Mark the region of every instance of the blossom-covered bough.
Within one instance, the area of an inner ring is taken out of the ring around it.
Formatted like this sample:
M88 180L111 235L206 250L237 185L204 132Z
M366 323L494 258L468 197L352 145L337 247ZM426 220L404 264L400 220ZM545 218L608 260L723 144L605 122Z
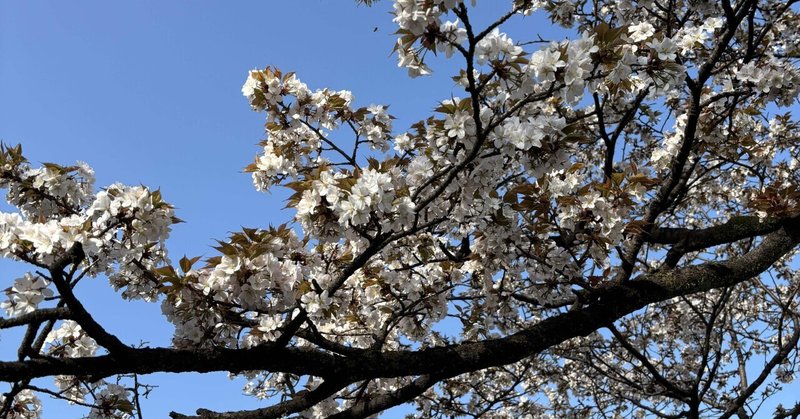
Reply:
M433 115L403 132L394 132L387 105L356 106L350 91L311 90L296 75L270 67L250 72L242 90L254 110L265 113L267 136L255 161L247 167L257 189L290 188L294 220L278 227L243 230L218 243L219 255L203 261L184 257L173 266L164 244L176 216L157 190L116 184L97 191L87 165L31 167L20 147L2 146L0 183L17 212L0 214L0 254L30 264L30 272L8 284L0 328L25 327L17 359L0 361L0 379L11 384L0 405L0 417L38 417L42 395L87 406L90 417L141 417L140 396L150 390L139 377L154 372L224 371L247 377L246 392L265 400L265 408L251 411L195 412L201 418L366 417L403 403L413 403L419 417L644 417L751 416L797 374L800 284L796 258L800 241L800 126L788 111L800 93L800 16L793 0L510 1L507 13L485 28L472 25L470 4L457 0L395 0L396 55L412 77L430 73L434 53L463 61L463 69L453 78L463 97L445 96ZM72 288L102 275L126 298L158 301L176 329L172 348L135 347L104 330L76 297ZM576 31L575 39L547 42L531 33L528 39L512 40L503 30L507 22L537 13ZM800 414L800 406L781 406L768 413L784 418ZM54 376L52 387L32 384L33 379Z

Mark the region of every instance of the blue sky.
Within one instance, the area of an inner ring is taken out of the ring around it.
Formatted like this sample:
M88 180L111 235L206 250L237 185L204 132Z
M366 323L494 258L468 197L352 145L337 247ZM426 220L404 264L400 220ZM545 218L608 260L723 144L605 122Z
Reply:
M283 208L284 192L258 193L252 188L249 176L241 172L257 152L256 143L263 138L263 116L251 111L239 91L249 69L271 65L294 72L312 88L351 89L358 105L389 104L398 130L428 115L438 100L460 95L450 78L457 63L433 60L434 77L409 79L390 54L394 39L389 0L382 0L375 8L357 7L352 1L314 0L286 1L175 1L141 0L134 2L78 0L68 2L31 0L0 2L0 141L21 144L33 163L86 161L95 168L99 187L118 182L158 187L186 223L176 226L169 244L174 260L183 255L211 255L212 241L240 228L282 223L291 217ZM188 414L198 407L220 410L255 408L264 404L241 395L242 380L230 383L225 374L183 375L156 374L141 381L160 386L143 405L145 417L164 417L172 409ZM161 317L159 304L123 302L102 277L84 281L76 292L102 323L128 343L169 344L172 327ZM527 38L563 39L567 33L544 24L538 16L512 22L510 34L525 33ZM45 399L45 418L78 417L86 411ZM508 1L480 1L478 21L501 15ZM15 351L19 333L3 331L0 335L0 356L7 360ZM0 260L1 288L22 272L23 267ZM397 409L386 417L399 416Z
M374 8L358 7L351 1L173 1L142 0L134 2L87 0L63 1L0 2L0 141L23 144L27 156L33 163L86 161L96 169L98 188L116 182L159 187L185 223L175 227L170 243L171 255L211 255L212 240L240 228L282 223L291 217L282 211L284 192L265 194L254 191L248 175L241 172L258 151L256 143L263 138L263 116L251 111L239 91L249 69L271 65L294 72L312 88L351 89L359 105L390 104L399 130L428 115L438 101L459 94L450 78L456 66L454 62L433 61L435 76L410 80L391 54L395 29L389 13L392 1L384 0ZM179 376L162 374L143 378L144 382L159 385L142 407L146 417L164 417L171 410L188 413L199 407L222 410L260 407L263 403L240 395L242 380L231 384L225 374ZM161 317L159 304L125 302L100 278L84 281L76 291L102 323L128 343L168 344L173 328ZM79 417L84 411L45 399L45 418ZM16 350L18 331L2 331L0 353L7 360ZM478 21L501 15L508 2L482 2ZM0 260L0 280L6 285L25 268ZM526 32L543 30L540 20L528 18L514 26Z

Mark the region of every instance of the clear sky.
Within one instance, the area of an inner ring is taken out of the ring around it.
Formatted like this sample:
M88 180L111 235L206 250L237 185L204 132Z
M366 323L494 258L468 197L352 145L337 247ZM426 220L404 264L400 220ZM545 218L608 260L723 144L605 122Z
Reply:
M177 206L177 215L188 222L175 227L170 243L171 256L211 255L212 240L240 228L283 223L291 215L282 211L284 194L279 190L269 195L256 192L242 170L257 153L256 143L263 138L263 116L252 112L239 91L249 69L271 65L294 72L312 88L351 89L358 105L389 104L399 130L428 115L438 101L459 93L450 79L456 64L434 61L435 76L411 81L390 55L394 40L389 0L369 9L347 0L259 1L81 1L0 1L0 141L22 144L30 161L69 164L81 159L94 167L99 188L115 182L160 187L165 199ZM142 407L146 417L164 417L172 409L188 414L198 407L222 410L259 407L264 404L241 395L242 380L230 384L225 374L194 375L189 378L163 374L142 379L159 386ZM128 343L147 342L151 345L168 345L173 328L161 317L159 304L125 302L100 278L84 281L76 291L102 323ZM44 399L47 418L77 417L86 410L68 410L65 404ZM19 332L4 330L0 336L0 356L7 360L16 352ZM0 287L5 288L24 268L0 260ZM486 1L479 5L482 20L501 15L509 2ZM527 33L546 33L540 20L524 19L515 26Z
M398 130L429 114L439 100L462 95L450 79L456 62L433 61L434 77L410 80L390 54L394 39L389 0L383 0L374 8L358 7L350 0L238 1L109 1L93 0L55 1L28 0L24 1L0 1L0 141L22 144L28 158L35 163L51 161L66 164L82 159L95 168L99 187L116 182L160 187L165 199L177 206L177 215L188 222L175 227L169 244L172 257L212 254L211 241L243 226L254 227L285 222L291 215L281 209L285 194L277 190L270 195L256 192L243 169L258 151L256 144L263 136L263 116L252 112L239 91L249 69L271 65L294 72L312 88L351 89L358 105L389 104ZM143 404L144 417L162 418L171 410L189 413L198 407L227 410L262 407L263 403L240 395L242 380L230 383L225 374L190 375L184 376L158 374L141 380L159 386ZM159 304L125 302L100 278L84 281L76 292L102 323L128 343L168 345L173 328L161 317ZM567 32L550 29L537 16L514 21L510 32L555 39L565 38ZM44 399L47 418L79 417L84 411ZM479 3L479 21L499 16L510 2L487 0ZM0 335L0 356L7 360L15 352L19 333L4 331ZM0 260L0 289L22 272L22 267ZM386 417L399 416L397 409Z

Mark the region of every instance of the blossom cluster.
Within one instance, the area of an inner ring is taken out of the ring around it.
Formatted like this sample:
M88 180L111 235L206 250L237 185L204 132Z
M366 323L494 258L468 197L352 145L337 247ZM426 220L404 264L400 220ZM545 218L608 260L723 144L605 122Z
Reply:
M29 313L35 310L42 301L53 296L53 292L49 287L49 282L41 277L26 273L24 276L15 280L14 285L6 290L7 300L0 304L0 308L4 309L10 317Z
M333 148L342 157L352 163L353 156L348 155L327 138L326 134L342 124L348 124L357 136L356 144L367 143L374 149L386 150L388 135L392 128L392 118L386 111L386 106L374 105L355 109L352 105L354 99L351 92L345 90L333 91L326 89L312 91L292 73L283 74L279 69L269 68L251 71L242 89L243 95L247 97L253 110L267 112L267 128L268 138L262 142L262 153L245 170L253 174L253 182L258 190L266 191L272 186L283 182L288 179L296 180L300 174L299 167L316 168L329 161L329 157L323 155L323 148Z
M74 320L66 320L61 322L60 326L49 333L46 338L45 343L48 344L47 351L49 354L71 358L80 357L86 357L94 355L98 349L97 343L90 337L86 333Z
M358 106L350 90L311 89L296 76L273 67L250 71L241 91L253 110L265 113L266 133L254 162L245 168L259 191L285 186L293 222L269 228L245 228L218 242L216 255L206 259L183 257L173 266L164 245L177 218L158 190L115 184L95 192L93 171L87 165L31 167L18 148L2 147L0 183L19 212L0 213L0 255L47 268L68 252L81 255L73 273L107 276L124 297L160 301L165 317L176 326L172 344L178 348L249 348L272 342L327 351L410 350L506 337L547 319L600 302L605 288L676 268L737 257L762 242L760 238L716 244L677 255L687 243L648 241L655 226L672 233L715 227L731 217L757 215L762 219L795 217L800 210L798 125L789 113L773 115L771 109L794 103L800 93L800 75L796 60L796 28L772 14L782 10L769 0L743 25L714 2L678 2L676 16L655 16L647 2L579 2L513 1L507 15L481 30L468 17L469 5L461 0L395 0L393 18L398 27L395 53L411 76L429 74L432 53L466 63L453 77L457 94L444 95L431 116L398 133L387 105ZM773 284L755 282L658 304L655 310L640 310L608 327L612 335L595 333L557 345L547 352L510 365L454 376L416 400L420 415L564 416L590 405L609 416L625 414L627 400L642 398L641 411L682 413L686 396L670 397L665 379L689 388L704 380L706 411L716 413L729 402L738 363L730 348L765 356L780 353L797 302L791 254L770 268L780 274ZM74 401L95 397L90 417L131 416L130 388L98 381L87 393L78 378L61 376L55 385ZM54 298L49 277L27 274L8 287L2 307L10 317L31 313ZM301 414L320 418L352 406L362 393L383 394L409 384L409 376L349 385ZM257 397L290 396L318 387L320 378L246 371L247 392ZM73 320L66 320L46 337L45 356L90 357L101 349ZM514 40L505 29L507 19L527 18L540 8L552 22L575 28L568 40ZM796 362L785 361L774 372L779 383L794 379ZM21 411L38 411L35 403L20 392ZM710 357L720 364L713 372L703 365Z
M33 391L25 389L21 391L16 395L11 403L11 407L7 416L7 419L38 419L41 417L42 411L41 401ZM0 406L6 403L6 395L0 395Z

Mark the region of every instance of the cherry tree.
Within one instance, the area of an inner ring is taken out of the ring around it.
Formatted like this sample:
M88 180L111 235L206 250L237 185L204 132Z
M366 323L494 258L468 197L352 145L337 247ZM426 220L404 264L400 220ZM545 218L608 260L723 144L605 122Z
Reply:
M90 418L141 418L141 396L152 389L140 381L145 374L224 371L248 379L244 392L266 401L258 410L172 412L172 418L368 417L400 404L411 403L418 417L749 417L757 413L798 418L800 403L760 412L758 408L798 374L800 280L796 261L800 242L800 126L789 111L800 93L800 16L794 0L594 0L515 0L488 26L475 26L470 2L458 0L394 0L397 33L394 51L411 78L430 74L441 60L457 60L462 69L452 77L462 96L445 95L429 118L397 131L387 105L356 106L351 91L309 88L298 75L273 67L251 70L241 90L252 109L265 115L266 136L254 161L246 167L259 191L288 187L293 218L282 225L239 231L220 241L214 257L170 259L165 244L172 225L181 221L161 192L142 186L94 186L94 171L84 163L31 165L19 146L3 145L0 151L0 183L17 212L0 213L0 256L29 264L29 273L7 282L0 328L25 328L16 359L0 361L0 379L10 385L0 400L0 418L36 418L41 414L41 396L85 406ZM125 299L157 302L175 328L171 347L138 347L107 332L72 291L92 277L104 277ZM512 39L504 30L508 22L536 13L576 34L572 39ZM33 383L52 376L49 387Z

